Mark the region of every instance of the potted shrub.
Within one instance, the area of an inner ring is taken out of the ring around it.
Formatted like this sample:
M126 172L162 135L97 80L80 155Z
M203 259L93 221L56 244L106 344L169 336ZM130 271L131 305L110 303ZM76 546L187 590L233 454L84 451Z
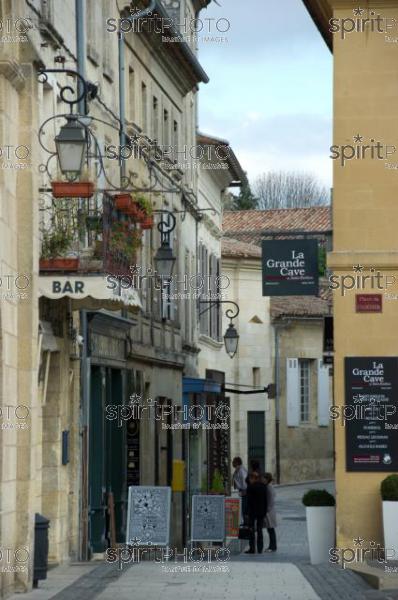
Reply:
M393 558L398 559L398 474L391 474L382 481L380 490L382 499L383 524L384 538L384 547L386 550L386 559Z
M137 202L144 213L144 217L140 222L142 230L152 229L154 223L153 214L153 208L150 200L143 195L139 195L137 198Z
M79 258L71 256L64 256L68 251L73 240L73 236L72 233L61 229L55 229L55 230L43 233L42 246L42 250L40 260L40 271L77 271L79 267Z
M144 206L144 201L143 203L144 196L139 195L137 196L131 196L130 201L131 199L131 205L128 212L129 216L136 222L142 222L145 218L146 214Z
M313 489L304 494L302 501L306 509L307 530L310 554L310 562L314 565L329 561L330 557L330 550L335 547L335 497L325 490Z

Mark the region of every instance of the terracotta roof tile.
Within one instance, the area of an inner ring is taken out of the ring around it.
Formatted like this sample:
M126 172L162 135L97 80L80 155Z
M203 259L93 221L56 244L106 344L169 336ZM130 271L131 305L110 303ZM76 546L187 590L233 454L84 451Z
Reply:
M223 226L225 233L239 231L241 235L248 232L260 234L263 231L292 231L297 230L305 232L313 231L326 232L332 230L331 213L331 207L317 207L290 209L262 210L228 211L224 212Z
M231 257L254 258L261 259L262 252L260 248L254 244L242 242L232 238L222 238L222 257Z
M331 293L325 282L321 282L320 293L320 297L310 296L302 296L274 297L271 298L271 317L274 319L283 316L292 316L303 317L307 316L314 317L322 317L330 314L329 308L329 304L332 298Z

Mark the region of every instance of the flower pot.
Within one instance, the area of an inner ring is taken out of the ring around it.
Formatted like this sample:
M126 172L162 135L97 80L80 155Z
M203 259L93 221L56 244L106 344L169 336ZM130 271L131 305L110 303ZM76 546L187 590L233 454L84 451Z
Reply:
M148 230L153 228L154 222L153 216L148 216L147 214L141 222L141 229L144 230Z
M40 271L77 271L79 267L79 258L51 258L47 259L40 259L39 265L40 267Z
M335 547L335 506L310 506L306 508L307 530L310 555L310 561L312 565L330 562L330 550Z
M89 198L93 196L94 192L94 183L90 182L52 182L52 192L54 198Z
M133 221L138 222L136 223L141 222L145 219L146 215L145 211L141 208L139 204L131 200L131 204L129 209L127 213L132 219Z
M132 200L130 195L128 194L119 194L114 197L114 200L115 208L120 211L126 214L129 214L129 211L132 204Z
M386 560L398 560L398 501L383 501L382 504L383 519L384 541L385 554Z

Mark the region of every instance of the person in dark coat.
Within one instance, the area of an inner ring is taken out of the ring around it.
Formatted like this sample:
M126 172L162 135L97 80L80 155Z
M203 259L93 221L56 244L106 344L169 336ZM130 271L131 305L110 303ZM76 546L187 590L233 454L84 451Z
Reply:
M277 520L275 508L275 492L272 484L273 478L271 473L265 473L264 477L267 485L267 512L265 520L265 525L267 529L269 536L269 546L266 552L276 552L277 548L277 544L276 535L275 529L277 525Z
M258 553L263 553L263 524L267 511L267 487L257 471L255 471L249 475L249 481L247 489L248 515L249 519L249 525L252 529L251 537L249 541L249 549L244 553L255 554L255 534L257 531L257 549Z

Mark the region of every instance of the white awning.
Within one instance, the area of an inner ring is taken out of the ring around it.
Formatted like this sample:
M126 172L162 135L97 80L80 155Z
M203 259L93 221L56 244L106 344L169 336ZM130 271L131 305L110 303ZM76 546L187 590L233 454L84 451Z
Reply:
M73 300L73 308L77 310L81 309L98 310L102 308L110 310L118 310L124 307L133 307L137 309L142 308L140 299L137 290L131 288L127 289L121 289L119 294L119 289L113 289L105 276L89 276L85 275L79 276L59 276L55 275L39 276L39 295L55 300L67 297Z

